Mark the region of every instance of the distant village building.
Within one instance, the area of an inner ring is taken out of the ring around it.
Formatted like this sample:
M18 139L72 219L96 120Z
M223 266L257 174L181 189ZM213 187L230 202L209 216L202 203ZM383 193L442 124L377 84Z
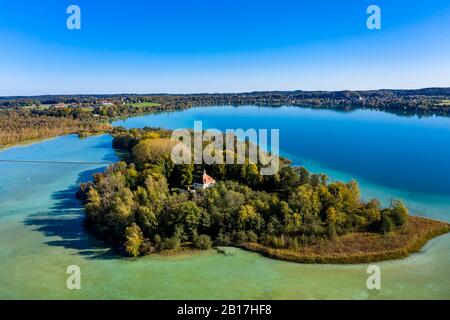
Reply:
M109 106L113 105L113 103L107 100L102 100L101 103L103 106Z
M212 177L206 174L206 170L204 170L203 174L199 182L194 182L193 187L196 190L200 190L200 189L204 190L213 186L216 182Z

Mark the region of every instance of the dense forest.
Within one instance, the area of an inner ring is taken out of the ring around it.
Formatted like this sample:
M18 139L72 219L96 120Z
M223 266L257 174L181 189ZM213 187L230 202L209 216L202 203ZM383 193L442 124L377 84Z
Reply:
M259 166L248 161L240 165L174 165L169 154L174 142L169 139L170 131L150 128L129 130L115 128L113 146L129 153L125 160L111 166L105 172L95 174L93 182L82 184L77 196L85 202L86 227L99 237L111 243L123 253L130 256L138 256L160 251L179 250L185 247L201 249L207 249L213 246L244 246L248 244L259 244L265 247L294 250L307 246L314 246L354 232L365 232L382 235L398 230L405 230L408 225L408 211L401 201L392 201L390 208L382 208L378 200L362 201L357 181L344 182L330 182L324 174L312 174L302 167L292 167L285 162L276 175L262 176L259 171ZM205 190L187 191L189 187L205 170L218 181L214 186Z

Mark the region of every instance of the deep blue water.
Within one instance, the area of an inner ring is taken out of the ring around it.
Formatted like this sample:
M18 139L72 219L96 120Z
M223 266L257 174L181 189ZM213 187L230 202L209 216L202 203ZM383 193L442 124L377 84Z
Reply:
M200 107L179 112L163 113L133 118L113 123L129 128L133 127L154 126L173 129L193 127L194 120L202 120L204 128L216 128L220 130L240 128L244 129L255 128L280 129L280 153L290 158L298 165L313 164L311 169L322 168L330 169L386 187L409 192L424 194L450 196L450 119L439 117L420 118L416 116L407 117L376 111L362 110L343 112L294 107L281 107L277 108L247 106L243 107Z

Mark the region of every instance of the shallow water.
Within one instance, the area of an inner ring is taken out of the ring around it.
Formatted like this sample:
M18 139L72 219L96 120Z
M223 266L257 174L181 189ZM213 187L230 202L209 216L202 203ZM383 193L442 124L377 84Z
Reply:
M117 257L108 248L85 233L82 227L82 208L73 196L78 182L88 180L92 173L102 169L102 165L80 164L0 163L0 298L11 299L23 298L40 299L58 298L67 299L170 299L240 299L262 298L273 299L321 299L325 298L350 299L409 298L413 299L450 298L450 235L445 235L429 242L421 252L403 260L379 263L382 273L382 290L369 292L366 287L366 265L304 265L273 260L234 248L225 248L230 255L225 256L212 250L191 256L187 255L173 257L155 256L131 260ZM365 127L366 122L384 123L388 126L398 125L408 132L417 131L417 135L432 137L432 133L439 134L439 141L432 144L441 149L450 140L449 120L440 118L419 119L398 117L381 113L360 112L345 114L330 111L294 110L290 108L269 110L252 108L237 109L228 107L223 109L220 118L205 116L213 109L198 108L179 113L163 114L136 118L120 123L128 126L151 125L174 128L192 127L192 119L203 119L205 127L224 128L226 116L233 118L234 127L248 123L244 128L288 122L286 116L299 126L312 120L317 126L323 116L323 123L344 121L357 122L353 127ZM428 191L402 184L381 183L396 177L373 179L371 174L361 175L358 170L339 170L325 161L308 153L295 152L293 159L314 171L322 171L337 179L357 177L361 184L364 197L380 197L386 200L393 196L403 198L414 212L449 221L450 204L447 186L442 183ZM74 136L66 136L27 146L16 147L0 152L0 159L108 162L117 160L109 136L98 136L81 140ZM66 267L74 264L80 266L82 290L66 290ZM294 149L284 147L292 144L282 142L287 131L281 131L282 154L292 156ZM340 131L330 131L333 125L327 124L312 131L328 130L328 135L338 136ZM435 150L431 153L447 160L448 145L446 150ZM441 177L448 175L448 169L438 166L439 160L433 168L441 171ZM428 162L415 162L415 171L421 171ZM432 175L425 183L432 183L436 178ZM254 115L258 121L248 122ZM262 111L265 117L258 117ZM405 146L399 147L404 153ZM367 141L374 139L366 136Z

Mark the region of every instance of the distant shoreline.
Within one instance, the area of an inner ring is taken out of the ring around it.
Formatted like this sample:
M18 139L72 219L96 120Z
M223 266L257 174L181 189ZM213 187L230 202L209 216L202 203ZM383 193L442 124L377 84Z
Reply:
M68 94L49 94L27 95L8 95L0 96L0 100L18 99L25 98L39 98L62 97L95 97L101 99L105 99L113 97L134 96L144 96L148 97L157 96L201 96L224 95L250 95L273 94L333 94L349 92L364 93L387 92L391 92L399 94L424 95L438 95L445 94L450 95L450 87L423 87L425 88L405 89L375 89L359 90L353 89L331 90L259 90L247 91L225 92L203 92L181 93L170 93L166 92L152 93L107 93L103 94L91 93L76 94L78 93Z
M180 111L203 106L243 106L250 105L275 108L283 106L288 106L321 110L331 110L347 112L355 110L376 110L404 116L435 116L450 117L450 88L428 88L413 90L323 91L266 91L229 94L159 94L137 95L133 94L105 95L51 95L24 97L0 97L0 149L25 142L34 141L34 137L38 136L49 137L78 132L82 135L88 131L97 132L107 131L111 121L160 112Z

